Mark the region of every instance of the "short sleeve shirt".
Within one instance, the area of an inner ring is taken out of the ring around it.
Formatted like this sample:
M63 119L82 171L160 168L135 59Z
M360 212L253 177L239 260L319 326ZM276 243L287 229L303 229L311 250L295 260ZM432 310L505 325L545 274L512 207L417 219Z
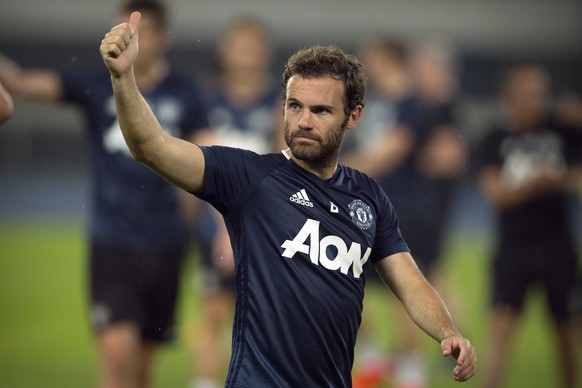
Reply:
M178 194L177 189L148 168L132 159L121 132L116 116L114 100L109 73L105 70L92 72L85 69L62 71L61 76L64 91L63 100L81 107L87 123L87 140L93 180L91 189L92 199L90 222L90 232L92 239L145 250L164 249L184 243L187 239L187 227L178 212ZM143 93L144 97L166 132L179 138L187 138L196 130L207 126L204 103L199 94L199 89L189 79L170 73L163 82L151 90Z
M223 147L207 147L203 149L206 164L204 192L197 195L216 207L224 216L234 249L237 285L237 299L233 335L233 353L226 385L230 387L259 387L263 386L292 387L351 387L351 371L356 335L361 319L364 284L363 267L408 249L400 233L395 212L387 196L373 180L358 171L340 165L331 179L323 180L300 167L283 153L259 155L249 151Z
M516 187L524 184L536 174L536 169L543 164L548 171L558 176L563 173L572 165L581 163L580 159L582 152L579 139L574 136L575 132L559 129L550 124L538 130L526 133L513 133L504 128L496 128L484 137L478 147L477 168L481 170L492 167L499 169L506 184ZM568 197L565 193L554 191L513 207L499 211L499 225L502 238L514 238L525 235L532 236L546 236L550 233L565 234L569 227L568 204Z

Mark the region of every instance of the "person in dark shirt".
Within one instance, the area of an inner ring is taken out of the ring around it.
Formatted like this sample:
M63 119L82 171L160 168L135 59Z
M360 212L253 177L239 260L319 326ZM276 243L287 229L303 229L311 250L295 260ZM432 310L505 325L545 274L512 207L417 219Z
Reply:
M92 203L89 224L89 272L92 322L97 332L101 363L100 380L101 387L144 387L148 385L156 346L173 338L175 330L174 312L181 266L190 237L188 225L181 211L186 193L181 192L149 169L134 162L120 130L108 74L101 69L73 68L56 71L49 69L24 69L5 58L0 61L0 78L16 96L48 102L70 103L81 108L87 123L87 136L90 165L92 172ZM129 0L121 5L119 19L127 19L130 12L137 9L143 11L141 54L133 69L136 82L149 106L156 112L165 131L181 138L190 138L196 130L207 126L202 101L197 87L186 77L174 73L165 59L170 41L166 7L155 0Z
M334 47L317 46L297 52L289 60L283 73L285 138L289 148L281 153L259 154L240 149L216 146L202 147L172 137L162 130L155 116L142 99L131 70L138 53L140 13L134 12L127 23L117 26L105 35L100 48L104 62L110 73L122 131L133 156L171 182L211 203L224 217L233 247L237 288L231 360L226 387L350 387L356 334L361 320L365 267L373 264L419 326L440 343L443 355L458 358L452 373L456 381L464 381L475 375L476 354L473 346L457 329L443 302L416 266L399 231L396 214L387 196L373 180L357 170L338 164L339 152L346 130L355 127L362 113L366 83L363 68L357 59Z
M569 216L570 197L582 181L582 147L570 129L560 126L555 118L548 117L547 104L549 97L549 77L541 66L523 63L510 68L503 85L501 98L504 104L506 116L504 124L496 127L482 141L479 147L478 176L482 191L497 210L497 237L493 267L492 308L489 347L484 376L484 387L497 387L502 379L512 338L522 311L527 292L537 283L544 289L548 306L556 328L559 359L564 387L575 387L576 369L571 314L569 305L576 280L577 257Z
M465 149L459 136L454 117L455 74L437 45L416 46L396 37L382 34L366 41L362 49L362 58L367 68L373 96L370 115L364 118L360 131L351 133L358 144L344 155L344 162L372 176L389 196L398 211L399 225L416 262L430 282L442 293L444 281L438 282L442 251L453 194L455 181L463 170ZM375 361L356 366L356 376L370 381L375 374L377 380L387 380L393 371L395 385L423 387L427 384L428 374L421 348L420 331L396 302L395 312L404 331L395 348L400 348L395 357L388 357L386 351L378 346L377 341L368 341L365 335L368 326L364 320L360 350ZM369 279L382 282L372 270ZM446 296L455 295L450 290Z
M271 38L272 34L267 25L258 19L247 16L239 16L229 21L217 42L215 72L210 75L205 95L207 101L209 130L198 132L195 141L201 145L220 145L247 149L259 153L274 152L278 137L281 118L281 93L271 68L274 49ZM229 353L224 338L230 331L229 323L232 319L234 309L235 289L234 269L231 246L222 216L207 203L199 208L196 236L202 264L203 312L200 317L203 322L195 327L194 355L193 359L194 373L190 388L218 388L222 362Z

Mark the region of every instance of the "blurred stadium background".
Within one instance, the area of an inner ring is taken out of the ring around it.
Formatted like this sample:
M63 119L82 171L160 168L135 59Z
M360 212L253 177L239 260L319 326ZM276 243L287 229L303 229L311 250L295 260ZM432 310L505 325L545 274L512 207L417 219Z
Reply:
M96 356L85 312L84 229L89 181L82 118L76 110L68 107L53 107L16 100L16 115L0 128L0 387L86 387L92 385L96 375ZM263 20L271 27L277 47L277 64L272 71L278 76L288 55L299 47L315 43L336 44L352 53L366 36L379 31L392 32L406 38L418 38L431 34L445 34L458 45L460 57L461 114L463 131L471 145L489 127L495 109L495 91L501 72L508 63L521 58L533 59L545 65L552 74L555 91L573 90L582 93L582 2L573 0L464 1L460 0L297 0L290 2L259 0L232 1L220 0L172 0L171 4L174 42L170 57L174 66L199 79L212 70L214 45L219 32L230 18L242 14L253 15ZM4 0L0 6L0 50L24 66L63 68L70 66L101 66L98 49L102 36L111 26L111 19L119 2L112 0ZM451 227L449 257L451 281L458 281L464 287L467 310L462 312L467 333L482 348L487 300L487 257L491 226L488 207L478 194L469 172L460 190ZM532 311L525 317L507 386L550 387L556 374L546 318L535 297ZM185 335L163 354L156 381L158 387L185 387L188 376L188 354L185 344L190 338ZM192 285L194 261L185 272L180 317L184 329L191 324L196 308L196 288ZM447 370L432 386L445 386L452 381ZM527 346L535 347L534 356Z

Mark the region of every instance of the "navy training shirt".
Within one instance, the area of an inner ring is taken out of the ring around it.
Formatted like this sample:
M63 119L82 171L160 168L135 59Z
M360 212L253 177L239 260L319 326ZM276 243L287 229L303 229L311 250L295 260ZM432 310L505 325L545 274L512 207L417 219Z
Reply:
M225 91L219 88L212 89L207 95L208 113L208 122L218 139L217 144L221 145L252 150L259 153L273 152L273 136L275 124L275 109L281 100L281 86L275 83L271 88L266 91L262 96L254 101L243 104L232 102L227 96Z
M114 100L109 72L101 70L74 69L62 72L63 100L79 106L84 114L87 125L87 140L93 181L91 189L92 197L90 220L90 234L92 239L142 250L165 249L186 243L189 233L185 222L180 215L177 189L147 167L133 160L122 135L116 115ZM161 83L151 90L142 92L144 97L165 131L176 137L187 138L196 130L207 126L204 102L201 98L199 88L187 78L171 72Z
M499 169L506 184L513 188L522 187L535 176L536 170L543 166L547 172L558 176L570 168L582 164L582 142L576 138L576 133L557 126L551 121L535 130L528 132L511 131L504 127L497 126L482 139L478 147L477 167L480 172L489 167L495 167ZM511 207L499 209L499 231L502 241L508 241L518 239L552 238L556 235L570 236L570 195L565 192L553 190Z
M360 325L364 290L363 266L408 249L400 233L395 212L388 198L376 182L362 173L340 165L330 180L323 180L300 167L283 153L260 155L240 149L214 146L202 147L205 157L205 190L197 196L213 204L224 216L234 250L237 285L237 296L233 332L232 355L226 387L351 387L351 375L357 331Z

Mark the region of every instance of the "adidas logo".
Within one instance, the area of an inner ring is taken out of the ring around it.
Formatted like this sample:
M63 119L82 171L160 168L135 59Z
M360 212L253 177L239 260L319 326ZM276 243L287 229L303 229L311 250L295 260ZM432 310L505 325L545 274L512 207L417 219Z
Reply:
M305 190L306 189L303 189L298 192L294 194L289 198L290 200L291 201L301 205L309 207L313 207L313 204L309 199Z

